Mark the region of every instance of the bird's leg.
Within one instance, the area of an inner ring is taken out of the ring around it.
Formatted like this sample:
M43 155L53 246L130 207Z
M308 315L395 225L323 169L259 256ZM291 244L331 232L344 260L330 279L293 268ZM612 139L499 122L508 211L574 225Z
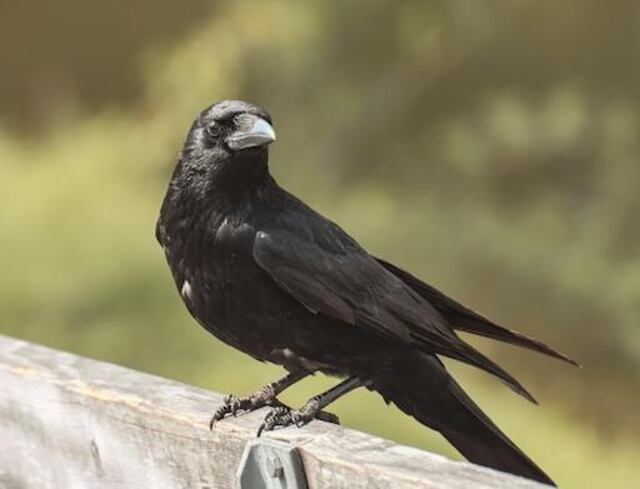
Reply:
M285 406L279 406L275 408L267 415L258 432L258 437L264 431L270 431L278 427L286 427L292 425L302 427L314 419L320 419L338 424L336 416L321 410L332 402L351 391L367 384L355 377L351 377L336 386L321 394L312 398L301 408L296 410L292 410Z
M275 398L286 389L311 374L311 371L299 370L291 373L280 379L270 383L264 386L253 394L245 397L237 397L233 395L228 395L224 397L223 405L218 408L213 415L210 422L210 429L212 429L215 423L229 414L236 416L239 411L250 412L267 405L282 407L285 406Z

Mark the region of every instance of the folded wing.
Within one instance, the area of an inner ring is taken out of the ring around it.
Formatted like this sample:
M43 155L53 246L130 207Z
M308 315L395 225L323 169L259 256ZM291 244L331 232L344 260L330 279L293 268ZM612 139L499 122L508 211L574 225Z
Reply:
M499 325L473 311L407 272L390 263L378 258L378 262L404 282L433 306L448 322L453 328L515 345L539 352L562 360L577 366L579 364L565 355L553 349L540 341L528 337L518 332L510 330Z
M327 249L311 239L301 239L299 234L281 230L257 232L252 254L258 265L266 271L278 285L314 314L320 313L356 327L360 327L391 340L414 346L424 352L441 354L475 366L495 375L517 392L533 402L533 398L520 383L504 370L458 337L445 319L434 307L403 281L384 267L374 258L361 249L352 247Z

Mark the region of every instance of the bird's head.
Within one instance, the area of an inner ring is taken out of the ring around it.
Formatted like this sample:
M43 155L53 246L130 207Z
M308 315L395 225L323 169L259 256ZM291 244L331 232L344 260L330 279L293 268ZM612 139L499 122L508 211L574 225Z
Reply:
M264 109L244 101L226 100L215 104L202 111L191 127L182 152L181 163L186 173L206 178L217 186L238 186L256 184L268 175L268 145L276 139L270 116Z

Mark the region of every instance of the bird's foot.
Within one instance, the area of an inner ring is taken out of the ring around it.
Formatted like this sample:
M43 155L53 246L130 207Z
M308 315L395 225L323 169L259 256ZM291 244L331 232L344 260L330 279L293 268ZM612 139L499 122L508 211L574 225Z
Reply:
M244 397L237 397L232 394L225 396L223 403L214 413L210 422L210 429L213 429L215 423L230 415L235 417L239 414L245 414L265 406L276 406L280 407L284 406L276 398L276 394L272 385L267 385L252 395Z
M299 409L293 410L284 405L278 406L271 410L265 418L258 431L257 436L259 436L266 431L271 431L277 428L282 428L294 425L300 428L304 426L313 420L316 419L340 425L339 418L334 414L320 410L320 402L316 399L312 399Z

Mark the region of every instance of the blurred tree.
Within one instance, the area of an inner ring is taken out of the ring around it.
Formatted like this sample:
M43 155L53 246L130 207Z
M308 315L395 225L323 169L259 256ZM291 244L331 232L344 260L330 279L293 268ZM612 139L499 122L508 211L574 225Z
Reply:
M107 2L86 2L79 0L61 0L54 2L0 0L0 66L4 67L4 74L0 78L0 115L5 123L27 135L49 123L73 116L76 111L92 111L114 104L129 104L139 96L144 87L138 66L141 53L153 46L157 49L174 41L201 18L215 10L209 0L189 0L185 2L155 2L151 0L111 0Z

